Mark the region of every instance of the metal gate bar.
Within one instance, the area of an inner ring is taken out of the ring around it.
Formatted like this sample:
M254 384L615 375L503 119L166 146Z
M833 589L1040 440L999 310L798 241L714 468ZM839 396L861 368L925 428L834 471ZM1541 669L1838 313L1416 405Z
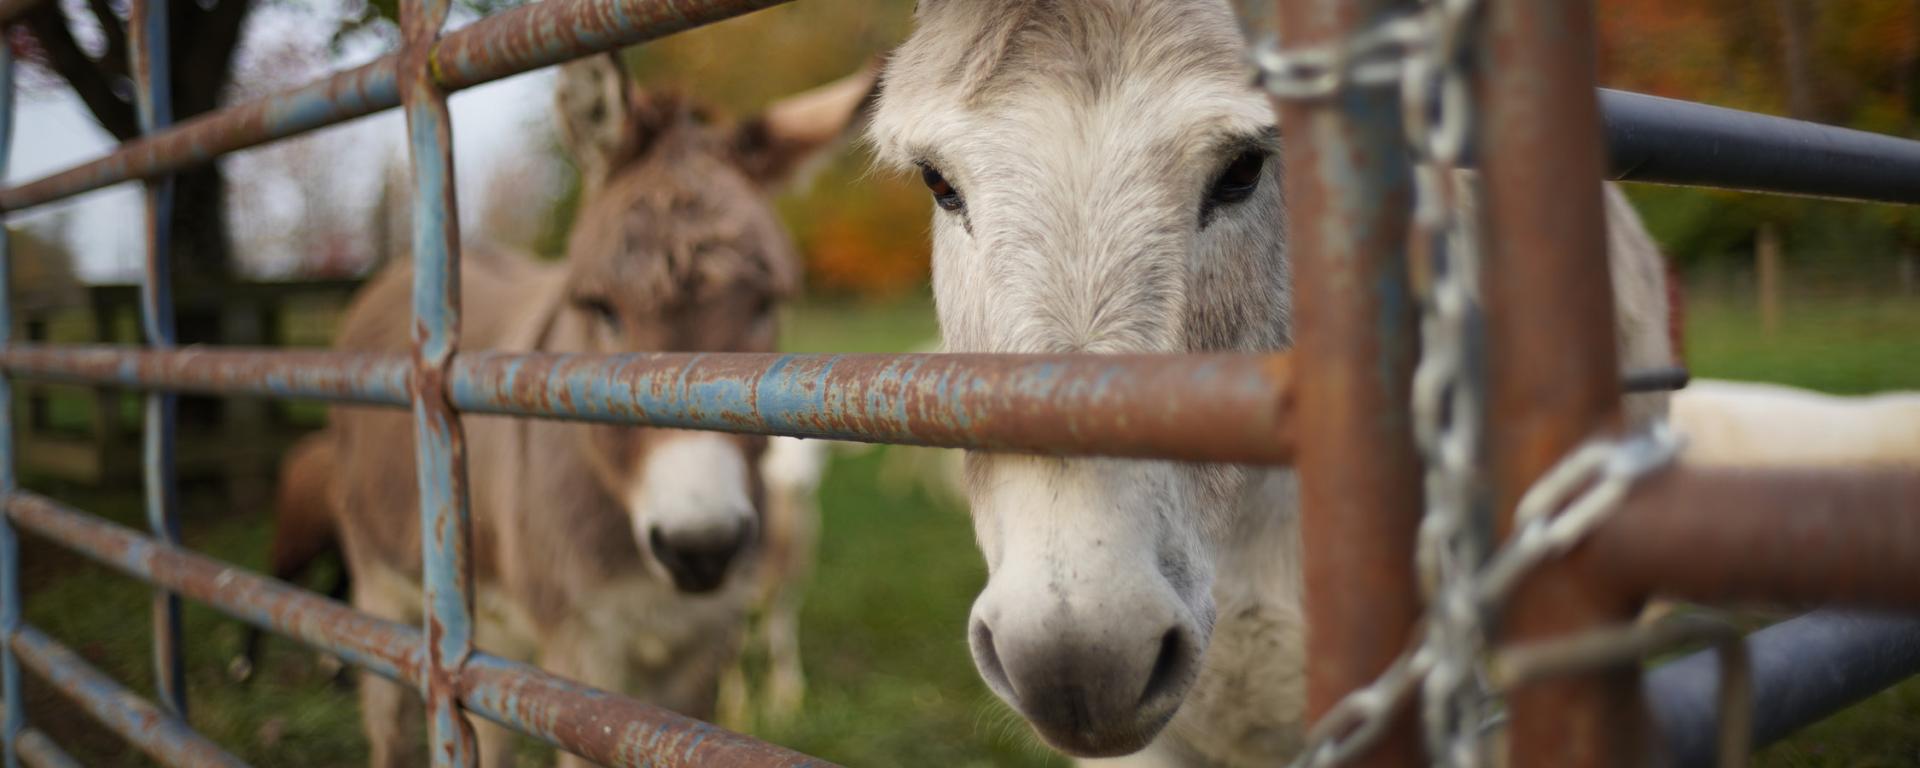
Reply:
M8 503L5 517L10 523L135 578L172 589L238 619L340 656L345 662L418 689L427 664L420 629L362 614L343 604L229 564L154 539L32 493L19 492ZM743 765L826 766L830 764L740 736L676 713L564 680L529 666L475 651L459 681L461 700L471 711L603 764L622 766L722 766Z
M1920 672L1920 617L1829 610L1813 612L1757 631L1746 638L1752 663L1753 745L1763 747ZM1719 714L1715 693L1719 683L1719 664L1710 650L1658 666L1644 677L1650 709L1675 768L1704 768L1715 764L1718 754L1714 733Z
M145 342L150 348L165 349L175 346L175 324L171 290L170 225L173 206L173 178L165 176L144 181L146 249L139 296L141 327ZM133 0L128 25L129 52L142 134L151 135L170 127L172 107L167 0ZM149 392L143 399L142 468L146 516L150 530L162 541L178 545L180 538L175 457L177 397L171 392ZM153 605L153 655L157 700L168 713L183 720L188 716L179 597L163 590L156 590Z
M21 622L20 560L17 535L11 522L0 514L0 751L0 768L17 768L20 736L25 725L18 660L7 639L15 636ZM0 179L4 178L10 161L15 116L16 82L15 63L11 45L0 44ZM10 500L16 491L13 403L10 374L0 368L0 493ZM0 220L0 349L9 348L12 342L11 263L11 237L4 220Z
M17 758L31 768L83 768L80 764L68 755L43 733L35 729L28 728L22 730L18 737Z
M735 353L572 355L470 352L455 354L449 374L452 403L460 411L860 441L1062 454L1166 457L1186 460L1278 464L1291 459L1292 366L1287 355L1053 356L1029 355L791 355ZM0 351L0 370L28 378L214 394L241 394L390 406L407 406L407 357L399 354L295 351L220 347L156 352L121 346L14 345Z
M198 116L162 133L137 139L102 157L32 182L0 191L0 210L19 210L117 183L183 170L213 161L222 155L400 106L398 53L311 83ZM450 92L593 53L609 51L780 4L789 0L543 0L500 13L450 33L436 44L430 61L436 84ZM0 17L1 25L13 17Z
M136 696L33 626L22 624L12 637L11 648L23 663L103 725L161 764L186 768L243 768L247 765L195 731L184 720Z

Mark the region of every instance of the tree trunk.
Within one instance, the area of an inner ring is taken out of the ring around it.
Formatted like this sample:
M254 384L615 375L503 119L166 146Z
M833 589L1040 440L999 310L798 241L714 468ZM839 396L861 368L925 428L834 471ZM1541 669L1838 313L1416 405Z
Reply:
M1788 107L1791 116L1798 119L1825 122L1824 100L1820 95L1818 79L1814 70L1811 38L1815 11L1805 0L1776 0L1775 4L1782 31L1782 60L1787 87Z

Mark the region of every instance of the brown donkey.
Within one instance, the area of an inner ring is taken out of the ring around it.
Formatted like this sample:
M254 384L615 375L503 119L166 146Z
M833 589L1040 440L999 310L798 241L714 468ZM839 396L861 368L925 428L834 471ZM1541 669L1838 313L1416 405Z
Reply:
M712 719L720 674L737 654L745 614L758 591L753 576L764 522L763 437L465 415L472 508L476 640L481 649L702 718ZM550 266L519 255L469 244L462 269L462 349L578 353L669 351L773 351L776 309L797 286L798 258L770 203L770 195L804 163L843 136L872 96L873 70L773 104L763 115L729 125L678 95L641 93L610 55L563 66L556 98L563 139L582 174L583 196L564 263ZM409 624L421 620L421 553L411 416L404 411L335 407L322 456L295 455L289 460L331 465L328 488L301 497L321 500L332 527L290 524L288 530L308 537L336 534L352 577L352 603L362 611ZM335 346L341 350L397 352L410 349L410 265L400 263L374 278L349 307ZM359 687L374 766L417 763L418 700L399 685L365 674ZM513 757L505 730L476 721L483 765L506 765ZM315 507L295 502L281 513L305 518Z

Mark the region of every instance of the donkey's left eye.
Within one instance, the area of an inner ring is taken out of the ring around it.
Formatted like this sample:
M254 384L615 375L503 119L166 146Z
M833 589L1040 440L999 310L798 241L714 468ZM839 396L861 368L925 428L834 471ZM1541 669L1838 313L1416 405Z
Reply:
M1205 210L1241 202L1249 198L1257 188L1263 176L1268 153L1258 150L1247 150L1239 154L1220 174L1213 183L1204 206Z
M941 208L948 211L955 211L965 206L964 199L956 188L936 169L931 165L922 163L921 167L922 179L933 195L937 205Z
M575 300L576 306L596 319L610 327L618 327L618 315L612 304L608 300L597 298L581 298Z

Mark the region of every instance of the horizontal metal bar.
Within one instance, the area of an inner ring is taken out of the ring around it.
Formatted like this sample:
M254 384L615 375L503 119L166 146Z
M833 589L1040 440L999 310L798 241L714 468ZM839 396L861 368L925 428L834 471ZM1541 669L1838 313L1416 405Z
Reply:
M0 212L24 209L128 180L150 178L205 164L226 153L267 143L399 106L395 54L317 81L186 120L170 129L128 142L108 155L21 185L0 190ZM437 83L449 92L599 51L613 50L782 3L788 0L545 0L498 14L447 34L434 47L431 66Z
M1611 179L1897 203L1920 203L1920 141L1640 94L1602 89L1599 95L1605 127Z
M496 722L509 724L553 744L564 744L574 752L604 765L647 766L654 768L775 768L798 767L829 768L830 763L733 734L716 726L685 718L669 711L567 681L525 665L484 654L474 654L463 667L460 678L461 703L468 709Z
M185 768L206 768L216 766L243 768L246 764L193 730L191 726L162 711L93 668L77 655L30 625L22 624L10 642L22 665L32 670L102 724L160 764Z
M1746 638L1752 671L1753 746L1764 747L1920 672L1920 617L1836 611L1818 611L1762 629ZM1653 669L1644 678L1651 712L1676 768L1717 765L1716 732L1719 710L1716 695L1720 673L1713 651L1702 651Z
M141 580L171 588L184 596L215 606L237 618L338 655L343 661L413 687L418 682L422 659L417 628L363 615L340 603L184 549L168 546L128 529L72 509L37 494L17 493L7 506L7 513L21 528Z
M17 344L0 349L0 368L21 377L61 382L116 385L131 389L158 390L206 394L241 394L280 398L314 399L373 405L406 406L410 401L408 385L410 362L405 354L375 354L226 347L193 347L163 350L121 345L52 346Z
M1594 568L1626 590L1715 604L1751 601L1805 605L1842 605L1903 610L1920 609L1920 470L1879 468L1759 469L1690 466L1684 463L1645 481L1582 545Z
M31 768L82 768L81 764L70 756L45 734L35 729L29 728L21 731L18 737L17 755L23 763Z
M1292 458L1290 368L1285 355L1112 356L649 354L597 356L474 352L457 354L450 371L452 401L461 411L844 440L1031 452L1283 464ZM196 392L327 399L377 405L405 405L408 358L403 354L299 352L229 348L157 351L125 346L56 347L17 345L0 352L0 369L24 377Z
M228 564L153 539L30 493L19 493L7 506L7 514L22 528L129 575L168 588L264 629L287 635L340 656L342 660L418 689L425 657L420 629L360 614L345 605ZM467 661L459 683L463 705L471 711L602 764L616 766L831 766L825 763L660 708L558 678L537 669L478 652Z

